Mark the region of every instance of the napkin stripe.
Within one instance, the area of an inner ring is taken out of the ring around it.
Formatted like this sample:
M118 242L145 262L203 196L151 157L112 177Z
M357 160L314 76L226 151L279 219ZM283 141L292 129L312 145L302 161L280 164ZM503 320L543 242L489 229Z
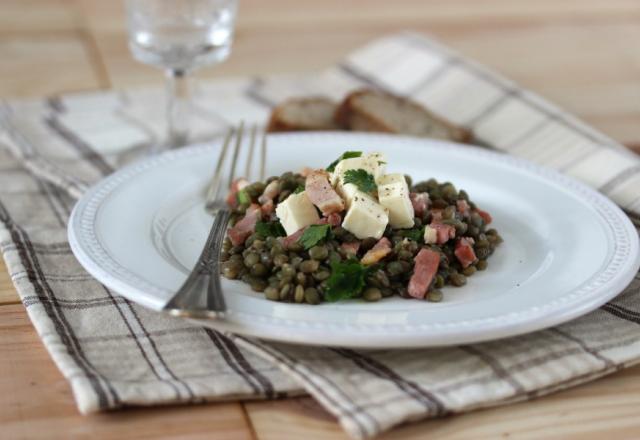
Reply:
M589 354L595 358L603 362L606 367L610 367L615 364L609 359L601 354L595 349L589 347L583 340L564 331L557 327L552 328L548 330L564 338L572 341L579 345L581 350Z
M84 373L98 396L99 404L104 407L109 406L110 399L115 404L119 403L119 396L110 384L87 359L81 345L75 336L72 328L66 320L63 313L56 310L56 299L52 295L46 279L42 279L41 273L36 252L30 245L28 234L14 223L4 205L0 201L0 219L7 227L22 261L30 275L30 281L39 297L47 298L50 302L42 302L43 308L54 325L66 348L67 354L73 358L76 364ZM109 393L107 396L104 386Z
M45 117L45 123L57 134L66 141L69 146L73 147L82 159L86 159L90 164L104 176L111 174L114 170L114 168L106 162L106 160L91 147L74 133L62 125L57 118L53 116Z
M407 380L387 366L359 352L353 350L334 348L333 351L353 361L357 366L366 371L381 379L390 381L401 390L409 396L425 406L428 412L437 416L444 414L444 407L441 401L433 394L421 387L413 381Z
M612 303L608 303L600 308L617 317L640 325L640 314L634 312Z
M125 314L121 307L123 305L129 305L129 311L135 317L135 312L127 301L121 302L114 301L114 297L106 287L102 286L118 313L132 338L135 344L152 374L159 380L167 384L175 391L177 399L182 397L182 393L176 383L179 383L186 388L193 398L193 393L185 386L183 382L177 379L173 373L169 370L164 361L158 352L155 344L142 324L139 319L135 319L138 328L142 331L144 338L150 345L155 358L159 360L163 368L169 375L171 379L164 377L160 373L150 358L149 354L144 347L142 342L133 328L132 324Z
M112 293L106 287L101 285L101 287L111 301L125 325L131 334L143 358L149 366L151 372L160 380L166 383L176 391L176 399L182 398L182 392L178 386L179 385L185 390L189 399L193 399L195 395L192 389L171 370L160 353L155 342L151 337L130 302L126 301L116 301ZM58 193L53 195L59 205L64 206L64 200L61 194ZM143 335L143 340L142 342L133 328L134 324L139 328ZM159 370L151 360L151 356L158 361L163 372L165 373L161 375ZM84 159L90 162L94 160L91 156L83 156ZM125 309L129 312L133 320L131 321L127 316ZM150 351L145 350L146 345L143 341L149 344ZM50 199L51 195L46 191L45 195ZM75 138L72 132L68 132L70 137ZM52 201L50 205L54 211L54 204ZM70 207L67 211L67 216L70 215Z
M270 381L251 366L235 344L227 337L220 333L216 332L217 335L231 355L233 356L236 362L242 369L248 377L253 377L263 390L261 394L270 399L275 397L274 386Z
M207 328L203 329L211 340L225 361L237 375L243 379L253 390L253 394L262 394L259 386L255 384L246 371L241 368L236 362L234 362L228 350L223 344L219 333Z
M470 345L464 346L460 346L459 349L476 357L488 365L497 377L510 385L516 393L520 394L525 391L522 385L501 365L499 361L489 354L481 349L479 344L474 346Z
M330 405L327 409L336 416L349 415L359 434L359 438L364 438L381 429L378 421L367 412L362 410L336 383L325 375L319 373L309 366L303 367L280 351L261 343L253 341L238 335L233 335L233 339L240 342L245 346L262 355L272 358L280 368L300 378L305 389L311 390L316 397ZM366 419L367 423L362 422L361 417ZM326 390L332 390L331 394ZM338 395L340 399L333 396Z

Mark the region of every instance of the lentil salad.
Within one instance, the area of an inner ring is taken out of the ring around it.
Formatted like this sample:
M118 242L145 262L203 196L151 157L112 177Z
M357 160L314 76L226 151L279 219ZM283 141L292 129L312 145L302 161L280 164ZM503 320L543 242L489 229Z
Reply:
M231 227L223 244L221 274L227 278L241 280L271 301L312 304L356 298L371 302L396 295L435 302L443 300L441 288L447 285L458 287L466 284L468 277L487 268L488 260L502 240L498 232L488 226L492 220L490 214L479 208L464 190L459 190L451 183L431 179L413 184L411 177L396 173L386 174L386 160L382 154L347 151L323 170L305 169L298 173L288 172L261 182L250 183L243 179L234 181L227 201L232 209Z

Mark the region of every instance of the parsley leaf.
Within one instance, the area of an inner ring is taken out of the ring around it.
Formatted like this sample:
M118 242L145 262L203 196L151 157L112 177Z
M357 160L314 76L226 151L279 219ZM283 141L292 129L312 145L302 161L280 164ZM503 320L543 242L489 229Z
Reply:
M305 191L305 187L302 185L298 185L294 191L294 194L297 194L302 192Z
M305 229L303 233L298 242L303 245L304 249L307 250L314 246L320 242L328 236L330 232L330 225L326 224L324 225L312 225Z
M410 239L416 242L420 242L423 239L424 235L424 227L420 227L422 228L415 229L411 229L401 230L400 233L402 236Z
M355 260L351 259L346 261L331 262L331 267L332 271L331 276L326 280L325 300L332 302L345 299L354 298L360 294L365 285L365 278L368 273L368 269Z
M271 222L256 222L255 233L263 238L266 238L271 236L275 237L286 236L286 233L279 221L275 221Z
M358 151L346 151L337 159L330 164L326 169L326 171L332 172L336 169L335 168L339 162L345 159L354 158L362 156L362 152Z
M247 205L251 204L251 198L246 190L242 189L236 193L236 197L238 204L243 205Z
M354 184L362 191L366 193L374 193L377 189L376 183L373 175L372 175L363 169L352 169L346 171L344 175L344 183L350 183Z
M384 161L378 161L378 165L381 166L381 165L385 165L388 163Z

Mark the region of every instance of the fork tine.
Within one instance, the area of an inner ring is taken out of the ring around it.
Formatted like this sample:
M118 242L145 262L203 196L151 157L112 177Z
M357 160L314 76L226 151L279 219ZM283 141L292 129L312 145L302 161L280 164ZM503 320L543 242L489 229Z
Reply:
M231 188L233 181L235 177L235 171L240 150L242 144L242 140L244 132L244 121L241 121L239 126L233 153L228 179L228 183L227 188Z
M257 134L257 125L253 123L251 130L250 136L249 149L247 154L247 158L244 177L250 181L251 172L253 163L253 158L256 140Z
M211 204L215 200L219 192L221 177L222 168L225 161L226 155L234 133L234 129L230 128L225 137L222 148L220 152L214 173L209 187L207 192L206 199L206 203L207 209Z
M267 135L266 131L263 131L261 141L260 167L259 170L260 170L259 179L260 181L264 181L266 177L265 175L266 173L265 169L266 165L266 156L267 142L267 138L266 140Z

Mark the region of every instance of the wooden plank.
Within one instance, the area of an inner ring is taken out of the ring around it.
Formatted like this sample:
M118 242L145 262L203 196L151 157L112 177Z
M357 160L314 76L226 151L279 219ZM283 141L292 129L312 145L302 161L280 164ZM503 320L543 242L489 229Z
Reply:
M16 291L13 285L6 267L4 260L0 256L0 305L7 304L13 304L20 303L20 300Z
M70 32L61 33L9 36L0 36L0 59L6 60L0 63L0 96L7 98L23 96L40 96L49 94L100 88L107 85L100 82L97 70L90 64L90 53L80 33Z
M2 0L0 19L0 35L22 33L34 33L76 30L80 28L81 24L81 18L75 0Z
M82 417L77 411L67 382L56 369L32 327L21 304L0 306L0 408L1 437L9 439L49 439L53 434L57 438L87 438L116 439L140 437L159 439L173 439L177 438L204 439L218 438L233 440L248 440L253 438L241 405L237 403L227 403L191 406L175 406L128 410Z
M409 440L427 439L434 440L450 440L510 438L597 440L604 438L636 438L640 432L640 365L597 381L532 401L405 425L382 435L378 439ZM259 440L282 440L308 438L319 440L347 440L348 438L332 417L310 397L277 401L255 402L244 404Z

